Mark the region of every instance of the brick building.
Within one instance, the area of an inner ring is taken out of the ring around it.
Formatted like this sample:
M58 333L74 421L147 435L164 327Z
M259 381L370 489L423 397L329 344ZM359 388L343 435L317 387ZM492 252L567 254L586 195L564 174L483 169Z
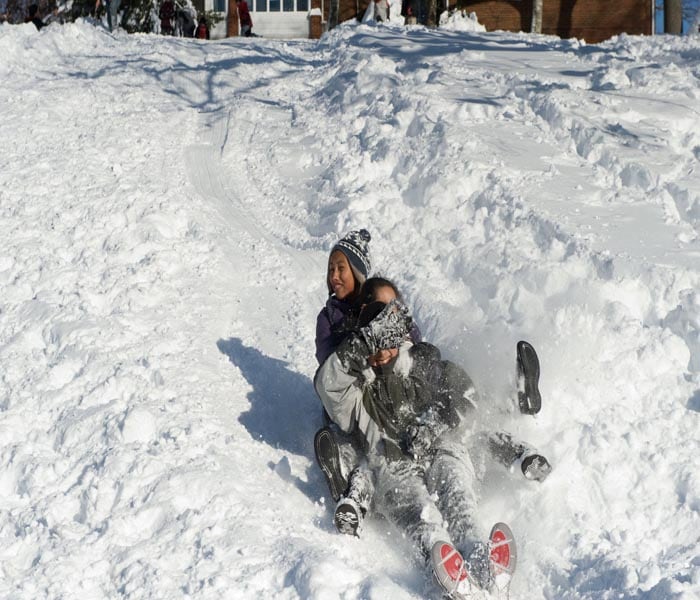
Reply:
M542 33L567 38L576 37L590 43L600 42L620 33L652 35L654 28L654 0L543 0ZM320 37L330 20L331 0L247 0L254 24L253 30L267 37L279 38L292 37ZM469 13L475 12L479 22L489 31L501 30L517 32L531 32L533 5L534 0L436 0L438 14L447 9L459 8ZM338 23L363 16L370 0L338 0ZM410 5L419 22L426 22L428 0L391 0L392 15L400 11L402 3L406 6ZM224 12L227 4L236 10L233 0L194 0ZM234 27L229 19L228 32L225 23L220 26L222 35L237 35L237 22Z
M654 0L617 0L613 2L609 0L543 0L542 33L562 37L583 39L590 43L598 43L620 33L649 35L653 34ZM475 12L479 21L488 31L501 30L530 32L534 0L458 0L458 7L470 13Z

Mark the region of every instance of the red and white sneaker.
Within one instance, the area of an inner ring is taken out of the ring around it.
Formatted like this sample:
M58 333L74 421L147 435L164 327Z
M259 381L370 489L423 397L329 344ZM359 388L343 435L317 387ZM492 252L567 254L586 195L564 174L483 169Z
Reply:
M489 562L493 585L500 591L507 589L514 574L517 562L517 552L513 534L510 528L504 523L498 522L492 528L489 538L488 548L489 552Z
M433 545L431 552L431 563L434 576L437 582L450 598L462 599L467 598L471 590L471 585L465 567L463 558L459 551L449 542L439 541Z

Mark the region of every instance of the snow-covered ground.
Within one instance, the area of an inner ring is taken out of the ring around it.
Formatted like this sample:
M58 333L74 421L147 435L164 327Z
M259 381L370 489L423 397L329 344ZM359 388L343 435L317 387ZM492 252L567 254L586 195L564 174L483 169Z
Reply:
M343 26L318 42L233 39L213 42L116 33L80 23L37 30L31 25L0 27L0 597L10 599L432 599L435 594L405 541L376 517L358 540L335 534L324 482L313 460L312 439L321 417L312 385L315 316L325 300L324 276L328 250L341 233L368 226L376 271L398 280L426 337L467 369L503 425L541 448L556 468L542 486L494 469L485 480L479 520L485 532L496 519L512 525L521 555L511 597L519 599L698 599L700 590L700 37L619 37L599 46L538 36L478 32L454 23L442 29ZM516 340L533 341L542 360L543 411L534 419L512 411Z

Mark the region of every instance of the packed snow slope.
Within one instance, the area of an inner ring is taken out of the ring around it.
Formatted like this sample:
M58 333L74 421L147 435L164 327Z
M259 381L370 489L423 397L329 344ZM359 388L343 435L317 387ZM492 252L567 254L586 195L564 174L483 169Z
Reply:
M383 520L373 516L359 540L335 534L326 488L313 459L312 438L322 419L313 389L315 317L326 299L324 276L329 247L349 229L370 228L375 271L396 279L426 337L473 375L487 418L535 444L555 465L551 477L541 486L495 468L487 473L477 520L482 534L498 519L512 525L521 557L510 597L517 599L698 599L700 587L700 37L621 37L596 46L548 37L481 32L454 22L435 32L421 28L344 26L316 42L233 39L215 42L115 33L80 23L36 31L32 25L0 26L0 597L4 599L417 599L437 597L409 544ZM543 409L535 419L514 412L515 341L525 338L537 346L542 364Z

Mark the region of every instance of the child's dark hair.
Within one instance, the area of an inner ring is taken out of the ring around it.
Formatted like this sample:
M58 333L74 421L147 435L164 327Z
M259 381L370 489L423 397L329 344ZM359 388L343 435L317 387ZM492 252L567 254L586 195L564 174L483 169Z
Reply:
M382 302L377 300L377 294L380 289L385 288L392 288L397 300L404 301L394 281L381 277L373 277L366 280L362 287L358 300L356 304L358 316L357 317L359 327L367 326L383 309L387 305Z
M359 306L370 303L376 300L376 295L379 289L387 287L391 288L399 301L403 301L402 296L395 283L392 281L383 277L376 276L368 279L365 282L362 286L358 299L358 304Z

